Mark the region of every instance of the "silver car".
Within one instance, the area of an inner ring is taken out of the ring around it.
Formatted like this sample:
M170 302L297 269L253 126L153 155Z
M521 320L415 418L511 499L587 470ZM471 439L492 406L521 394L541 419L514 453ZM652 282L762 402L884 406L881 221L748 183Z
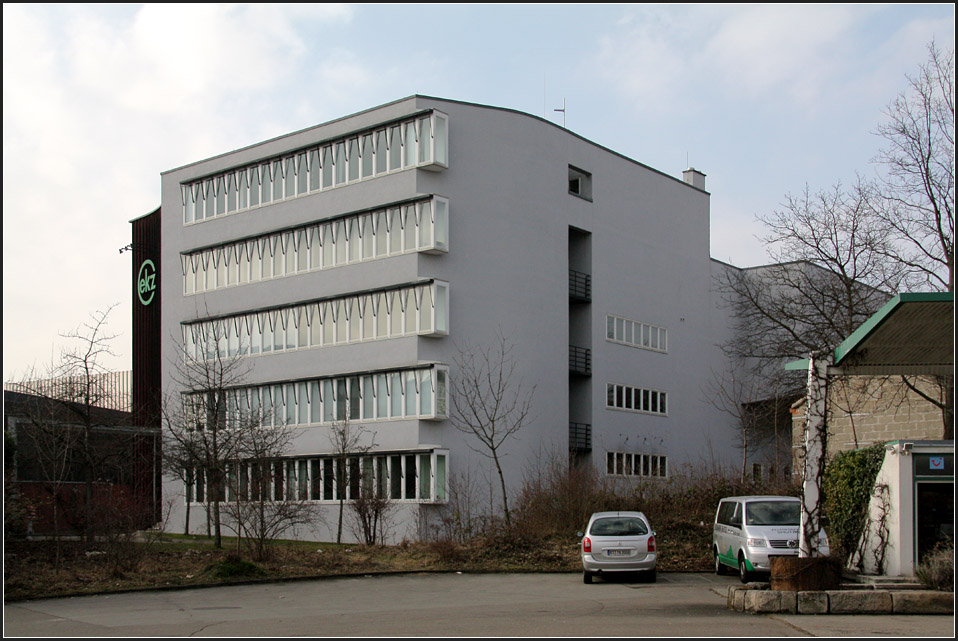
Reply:
M640 512L601 512L593 514L589 521L581 542L581 553L584 583L591 584L594 576L612 573L642 573L643 577L650 582L654 582L656 577L656 558L655 535L645 515Z

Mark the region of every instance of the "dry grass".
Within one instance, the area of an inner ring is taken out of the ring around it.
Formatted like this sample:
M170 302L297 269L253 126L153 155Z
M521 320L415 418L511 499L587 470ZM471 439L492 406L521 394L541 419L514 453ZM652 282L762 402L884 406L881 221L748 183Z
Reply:
M712 516L720 497L738 494L793 492L794 488L755 487L730 481L718 475L674 475L665 483L638 483L625 488L612 486L594 471L570 470L560 462L544 466L516 497L512 526L506 527L499 521L464 519L461 511L435 534L436 541L404 544L392 547L298 542L274 543L270 560L252 565L237 556L225 540L226 549L214 550L208 539L170 536L154 542L86 548L78 542L61 544L61 561L57 565L53 541L5 541L5 600L13 600L123 590L197 586L248 580L275 580L371 573L449 571L581 572L576 529L583 529L591 512L607 510L643 510L656 530L659 571L710 571L713 565L710 550Z
M5 545L5 601L125 590L195 586L255 579L276 580L369 573L439 571L571 571L579 569L576 543L542 545L542 549L518 551L503 555L479 548L474 544L465 546L449 543L419 543L388 547L379 546L282 543L274 545L271 561L255 564L260 571L246 576L233 574L227 578L220 578L217 569L236 558L232 549L214 550L210 544L175 540L166 540L150 544L134 544L141 547L136 560L128 569L117 571L115 563L97 548L87 551L79 542L61 543L61 560L57 568L53 543L49 541L7 541Z
M937 546L918 566L915 572L916 576L925 587L940 591L954 591L955 564L954 559L954 546L952 540Z
M231 549L215 550L209 543L170 539L142 545L135 563L128 569L117 571L113 562L95 548L88 553L80 543L61 543L62 555L59 570L56 566L53 543L48 541L8 541L5 545L5 601L103 592L219 584L248 580L277 580L370 573L443 571L576 572L581 570L577 540L540 542L511 545L503 541L476 541L463 545L447 541L405 544L391 547L378 546L289 543L276 544L271 561L255 564L261 572L245 576L233 574L227 578L219 578L217 568L235 557ZM695 549L696 541L663 534L659 537L660 570L707 570L711 567L705 543L704 552Z

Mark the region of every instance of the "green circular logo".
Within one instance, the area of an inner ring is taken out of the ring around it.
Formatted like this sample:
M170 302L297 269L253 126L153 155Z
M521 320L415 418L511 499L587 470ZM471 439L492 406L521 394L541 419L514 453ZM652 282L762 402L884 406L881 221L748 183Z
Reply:
M153 262L147 258L141 265L137 279L137 292L140 302L145 306L149 305L152 301L155 294L156 286L155 280L156 278L156 269Z

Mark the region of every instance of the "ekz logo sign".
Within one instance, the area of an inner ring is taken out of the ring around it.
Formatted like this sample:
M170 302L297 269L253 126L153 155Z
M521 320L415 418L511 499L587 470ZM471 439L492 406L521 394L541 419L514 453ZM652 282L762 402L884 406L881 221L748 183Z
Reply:
M144 306L148 306L153 300L156 290L156 269L154 264L151 260L147 259L142 264L139 270L137 281L137 293L140 301Z

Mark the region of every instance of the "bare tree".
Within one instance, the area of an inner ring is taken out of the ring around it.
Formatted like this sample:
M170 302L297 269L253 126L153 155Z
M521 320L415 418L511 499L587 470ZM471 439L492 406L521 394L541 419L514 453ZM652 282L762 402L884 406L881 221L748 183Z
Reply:
M34 509L48 503L53 527L55 570L59 572L64 518L60 505L65 502L68 487L75 481L75 466L73 461L81 436L80 430L62 424L64 414L57 409L58 403L34 394L24 394L22 407L13 408L9 406L18 404L13 397L5 399L7 405L4 410L19 416L8 419L15 433L11 438L12 443L5 443L5 454L16 452L20 461L15 478L20 481L43 481L44 498L37 500L42 505L33 504ZM20 488L12 482L10 487L5 489L5 499ZM27 523L27 533L31 533L31 525ZM21 389L26 389L27 385L16 385ZM29 380L38 380L36 376L31 375ZM9 444L15 447L8 449Z
M361 541L368 545L385 544L385 535L389 525L390 517L396 506L390 498L381 476L379 484L374 484L374 475L371 470L364 467L366 460L371 463L371 459L363 459L363 463L360 469L360 487L359 495L352 498L350 504L352 510L354 525L354 532Z
M237 537L237 550L243 540L254 559L263 560L269 557L271 541L299 527L314 528L319 515L315 505L309 502L308 473L301 468L305 463L285 459L281 457L289 448L293 434L285 427L263 428L261 417L240 411L240 416L235 417L229 429L244 431L239 459L230 463L227 471L230 501L224 503L224 512Z
M876 183L872 203L880 221L891 231L894 243L889 259L901 263L924 289L954 292L955 119L954 50L940 51L933 42L928 45L929 58L916 75L908 77L908 88L897 96L885 109L886 120L879 124L876 133L887 143L874 160L884 171Z
M734 356L782 360L803 357L813 351L833 347L850 334L885 303L901 282L904 271L886 260L888 235L870 214L864 184L860 182L849 191L839 186L813 195L807 188L800 196L787 196L784 208L760 219L766 229L767 251L774 264L762 267L740 270L732 268L722 271L717 287L733 310L736 331L734 338L726 347Z
M783 209L760 219L768 231L769 256L779 264L751 270L726 270L719 285L737 319L737 335L728 347L729 353L771 361L809 356L808 413L815 416L815 425L806 424L808 448L805 458L808 538L817 528L819 477L825 449L826 428L824 413L811 410L824 407L829 352L868 319L893 293L921 282L925 287L953 291L954 177L954 53L940 53L932 42L928 62L886 111L887 121L877 129L887 144L876 160L886 171L877 181L860 180L849 190L840 186L811 195L807 187L802 197L788 196ZM947 431L953 420L953 376L941 379L940 405ZM814 542L802 541L802 553L813 551ZM934 393L925 398L934 403Z
M86 517L84 526L85 540L92 541L93 531L92 509L94 505L93 494L97 471L105 465L105 458L116 454L93 446L93 432L98 423L96 413L110 393L102 384L103 376L107 371L102 361L113 354L111 346L116 335L107 333L108 316L116 305L114 304L101 311L94 312L88 320L75 330L62 336L74 341L74 347L62 350L59 366L56 373L58 378L67 383L65 394L61 392L61 400L68 401L62 405L73 413L80 430L79 447L75 448L84 489L84 500Z
M187 414L183 399L178 398L174 401L169 398L163 405L161 413L163 427L162 467L165 475L176 479L182 483L184 488L193 488L196 484L196 473L200 458L199 452L201 446L198 430L188 430L183 428L187 423ZM190 532L190 519L191 511L187 505L184 516L183 534L187 536Z
M501 464L503 445L518 433L529 420L535 387L526 387L517 372L517 362L513 354L514 346L499 333L497 343L490 349L460 349L455 361L456 371L451 381L451 393L453 412L450 419L455 428L477 440L479 445L468 444L470 448L493 461L501 489L505 522L511 524L507 491Z
M131 432L116 429L129 426L127 415L106 409L115 406L114 399L116 392L111 386L104 360L113 355L111 344L116 337L107 330L109 316L116 305L95 312L75 330L60 335L70 341L43 377L30 377L14 387L37 398L28 414L31 430L23 435L32 440L34 462L41 467L42 476L50 482L59 485L69 480L82 486L82 517L79 526L87 543L93 541L98 522L94 514L97 499L95 495L99 485L116 482L129 456L134 437ZM63 496L54 495L54 509Z
M438 540L446 540L463 544L482 531L482 525L483 519L477 506L479 502L478 482L468 468L453 474L449 479L448 501L440 507L441 516L438 524L433 532L429 533Z
M360 489L360 458L375 447L375 433L370 432L361 425L354 425L350 423L348 408L344 406L338 422L331 425L330 440L336 467L334 472L336 493L339 504L336 542L341 543L342 539L345 505L347 493L358 496Z
M189 531L189 502L205 504L216 547L222 547L222 532L224 525L235 533L237 550L244 539L253 556L262 559L268 555L270 542L283 533L302 526L312 527L318 517L315 507L308 500L307 475L285 467L294 463L284 458L291 445L293 432L284 425L268 419L275 409L248 382L250 370L244 345L229 336L226 324L213 322L190 328L191 338L176 364L173 377L177 387L165 401L163 409L165 471L184 482L188 492L185 528Z
M874 160L883 171L875 182L871 203L877 218L889 230L893 241L887 259L900 264L908 273L910 286L920 289L954 292L955 125L954 49L941 51L933 42L928 45L928 58L914 76L908 76L908 87L885 108L886 120L879 124L876 132L886 143ZM912 392L940 409L942 413L943 438L954 438L954 375L930 377L931 389L912 377L901 377L902 384Z
M196 329L194 350L183 349L181 358L174 361L173 378L178 388L165 399L163 411L165 468L186 482L193 481L197 500L202 496L212 521L214 543L217 548L222 547L222 524L221 505L226 500L227 474L230 465L242 459L252 432L260 426L257 421L262 415L258 401L251 413L239 413L239 407L251 407L245 394L245 386L249 372L249 365L241 356L241 350L231 351L222 324L210 323Z
M738 446L742 453L740 477L743 482L748 478L748 463L760 449L771 446L774 450L775 469L781 469L780 453L782 449L782 433L786 423L779 418L793 401L801 396L801 391L795 387L793 378L777 367L770 367L767 362L754 359L731 359L727 368L722 372L714 373L711 381L707 386L706 395L714 408L733 417L737 427ZM791 444L789 420L788 425L788 443Z

